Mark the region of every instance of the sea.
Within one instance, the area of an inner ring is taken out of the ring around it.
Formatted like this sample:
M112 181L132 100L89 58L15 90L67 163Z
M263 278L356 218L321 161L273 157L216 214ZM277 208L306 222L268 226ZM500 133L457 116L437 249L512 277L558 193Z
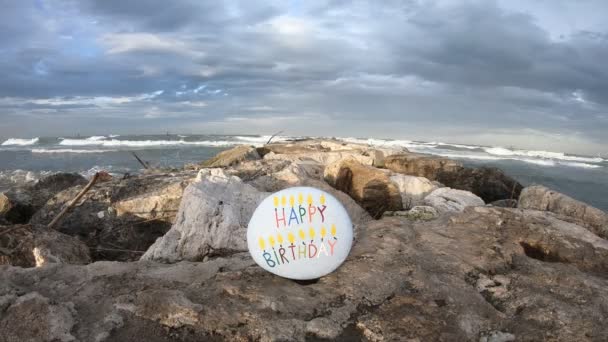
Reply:
M91 136L19 138L0 138L0 191L4 191L12 186L34 182L41 177L58 172L78 172L89 178L97 171L104 170L116 175L141 173L142 166L133 156L132 151L153 167L181 167L185 164L201 162L224 150L240 144L261 146L269 140L270 136L248 135L189 135L175 134L153 135L109 135ZM361 143L381 147L404 147L413 152L425 153L459 160L468 166L487 166L498 167L524 185L541 184L608 212L608 159L598 156L583 156L558 152L526 150L496 146L486 146L424 141L343 137L335 137L343 141ZM286 141L302 137L276 136L272 141Z

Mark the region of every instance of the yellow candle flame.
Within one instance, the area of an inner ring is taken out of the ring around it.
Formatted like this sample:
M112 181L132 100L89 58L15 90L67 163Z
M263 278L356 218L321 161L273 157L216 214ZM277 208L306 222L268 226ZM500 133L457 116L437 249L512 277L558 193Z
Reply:
M300 238L300 239L304 240L306 237L306 236L303 230L301 228L298 233Z
M313 203L313 198L311 194L310 193L307 197L307 203L310 205L314 204Z
M282 196L281 201L282 206L286 206L286 196Z
M321 237L323 238L325 237L327 232L325 226L322 226L320 232Z
M320 203L321 205L325 205L325 201L326 201L324 194L321 194L320 199Z
M277 208L279 204L279 200L278 196L274 196L273 200L275 208L276 206Z
M302 205L301 204L303 203L303 197L302 193L299 193L298 196L298 204Z
M295 241L295 237L293 233L289 232L288 234L288 238L289 242L293 244Z
M331 227L331 235L335 237L337 232L335 224L332 224Z
M260 249L264 250L265 248L265 242L263 238L261 236L259 239L259 243Z
M290 195L289 202L291 207L294 207L295 201L294 195Z
M315 231L313 227L310 227L309 232L310 238L313 239L314 239L315 235Z
M280 234L277 235L277 240L279 244L282 244L284 240L283 239L282 235Z
M270 236L268 240L269 240L269 243L271 247L274 247L275 243L276 243L274 237L272 236Z

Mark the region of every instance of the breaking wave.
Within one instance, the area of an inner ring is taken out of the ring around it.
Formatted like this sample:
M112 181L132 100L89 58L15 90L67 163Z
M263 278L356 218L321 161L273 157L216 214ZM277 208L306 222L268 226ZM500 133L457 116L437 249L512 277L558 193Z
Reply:
M568 161L575 161L584 162L599 163L604 161L604 158L594 157L587 157L569 156L559 152L539 151L513 150L501 147L492 147L490 148L484 148L484 151L488 153L493 155L504 156L517 156L532 157L548 159L556 159Z
M0 145L5 146L15 145L22 146L33 145L39 142L39 138L37 137L32 139L27 139L9 138Z
M166 146L195 145L213 147L219 147L237 145L239 142L229 141L195 141L175 140L115 140L117 139L106 140L70 139L65 139L58 143L63 146L92 146L115 147L143 147Z

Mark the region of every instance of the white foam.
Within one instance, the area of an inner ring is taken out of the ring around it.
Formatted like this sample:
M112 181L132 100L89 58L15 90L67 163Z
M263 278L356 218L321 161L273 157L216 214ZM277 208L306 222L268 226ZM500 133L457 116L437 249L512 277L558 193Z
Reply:
M49 171L38 171L38 172L26 170L17 169L15 170L10 170L0 171L0 186L7 186L9 187L13 185L26 184L32 183L43 177L47 176L55 172Z
M107 136L110 138L115 138L121 136L119 135L111 134Z
M195 145L202 146L217 147L237 145L239 142L229 141L195 141L173 140L116 140L118 139L105 140L69 139L64 139L58 144L65 146L93 146L116 147L143 147L166 146Z
M251 136L235 136L234 138L241 141L248 142L256 144L266 144L268 141L272 136L268 135L263 135L265 136L257 136L259 137ZM276 142L279 141L284 141L288 139L290 137L280 136L277 135L272 138L272 141Z
M117 150L98 150L92 149L88 150L80 149L32 149L31 152L34 153L85 153L83 154L92 153L98 153L113 152Z
M37 136L36 138L30 139L9 138L0 145L4 146L15 145L22 146L33 145L37 143L38 143L39 139Z
M85 140L92 141L97 141L106 139L106 137L104 136L92 136L90 137L85 139Z
M489 147L483 149L488 153L493 155L506 156L519 156L540 158L547 159L555 159L569 161L573 161L593 163L600 163L604 161L604 158L594 157L586 157L570 156L563 154L565 153L557 152L541 151L513 150L501 147Z

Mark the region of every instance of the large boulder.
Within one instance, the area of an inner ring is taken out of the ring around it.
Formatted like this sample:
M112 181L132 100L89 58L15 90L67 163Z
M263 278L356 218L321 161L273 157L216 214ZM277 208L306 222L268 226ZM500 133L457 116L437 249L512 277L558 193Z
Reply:
M23 267L39 267L49 263L61 263L86 264L91 261L88 249L85 244L76 238L42 227L33 227L30 225L13 225L9 226L0 226L0 264L5 264Z
M574 199L570 197L540 185L535 185L523 189L519 198L518 208L549 211L564 217L573 219L599 236L608 239L608 214L601 210Z
M140 259L164 262L176 262L181 260L200 261L209 256L227 255L247 250L246 235L246 228L250 218L257 206L268 194L259 191L252 186L244 183L240 178L227 174L221 169L202 169L197 176L197 180L186 188L175 223L167 233L156 241Z
M226 167L233 166L243 161L248 160L253 160L260 159L260 156L255 148L251 146L245 145L241 145L231 149L221 152L214 157L208 160L201 163L200 166L209 168Z
M474 194L468 191L449 188L446 187L442 188L438 188L425 197L424 201L429 205L437 209L440 213L451 212L460 212L469 206L482 206L485 204L483 200Z
M473 168L462 167L443 171L438 174L436 180L451 188L469 191L480 197L486 202L492 202L505 199L514 199L518 198L523 186L518 182L505 174L500 169L487 167Z
M122 179L116 178L110 181L97 184L88 191L77 205L56 225L55 229L65 234L78 237L89 246L94 260L137 260L157 238L165 234L174 222L184 189L195 177L195 172L181 172L179 173L158 173L135 176ZM82 186L76 186L56 194L32 218L32 223L46 225L56 216L59 211L81 191Z
M384 165L386 168L395 172L413 176L424 177L430 180L438 180L439 174L446 172L452 172L462 169L462 163L446 158L422 154L406 153L392 155L387 156L384 161Z
M0 217L11 223L27 223L35 212L41 208L47 200L57 193L65 189L78 185L86 184L87 182L83 176L75 173L58 173L43 178L34 184L14 188L4 193L0 193Z
M254 264L246 252L200 262L183 262L168 264L142 261L129 263L99 262L87 265L54 264L34 269L0 266L0 339L11 341L75 340L80 341L168 341L172 340L289 341L331 340L342 341L495 341L499 340L554 341L601 341L608 335L608 327L603 321L608 303L608 286L605 275L608 270L608 243L582 227L557 219L553 213L516 209L469 207L462 212L428 221L416 221L395 217L368 222L361 237L342 266L318 281L296 282L273 275Z
M397 186L401 195L404 209L409 209L421 203L426 195L439 187L437 184L423 177L411 176L397 173L390 176L390 180Z
M380 218L384 211L393 211L403 209L401 194L395 183L391 181L389 172L370 166L364 165L353 159L345 159L334 163L326 167L324 174L325 181L336 189L346 193L364 208L373 218Z

